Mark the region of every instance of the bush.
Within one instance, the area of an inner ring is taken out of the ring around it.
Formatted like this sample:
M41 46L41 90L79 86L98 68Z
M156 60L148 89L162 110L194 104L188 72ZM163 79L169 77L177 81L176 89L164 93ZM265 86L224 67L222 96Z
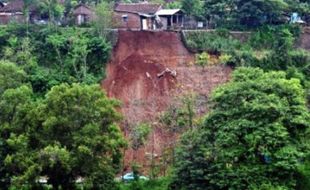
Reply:
M292 62L292 66L299 68L300 68L305 71L308 76L310 76L310 68L309 70L310 64L310 53L304 50L295 50L288 53L291 58Z
M219 60L221 64L225 64L225 65L229 63L232 59L232 56L228 54L222 54L219 58Z
M237 40L232 37L226 30L218 30L220 31L209 32L201 31L187 32L186 35L186 43L187 45L192 51L197 52L204 52L202 51L208 52L211 54L219 54L223 52L230 52L234 50L242 48L241 47L241 43Z
M249 188L252 190L290 190L286 187L282 186L277 186L270 184L262 184L257 186L255 185Z
M160 178L158 179L146 181L140 181L142 180L132 182L127 184L125 183L121 183L119 184L120 188L120 190L168 190L168 187L170 180L169 178Z
M109 41L96 35L94 30L82 28L56 28L48 28L44 26L35 26L29 27L29 34L25 25L7 25L9 26L0 28L0 55L4 58L20 65L24 68L29 77L30 82L33 86L34 92L42 95L53 86L62 83L67 83L71 84L77 82L81 82L87 84L97 83L105 77L105 64L109 60L112 47Z
M279 34L286 30L292 35L293 39L296 39L300 36L301 32L301 28L297 26L293 25L289 25L271 26L267 25L260 28L255 32L252 34L248 42L251 47L258 50L267 49L273 49L277 48L277 44L280 39Z
M200 54L196 54L196 58L195 63L196 64L202 67L203 68L208 65L210 57L208 53L204 52Z

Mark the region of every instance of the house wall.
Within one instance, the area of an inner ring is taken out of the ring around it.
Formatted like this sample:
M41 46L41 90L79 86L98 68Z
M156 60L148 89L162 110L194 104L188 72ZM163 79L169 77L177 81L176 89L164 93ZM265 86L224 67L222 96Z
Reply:
M179 15L178 14L174 15L161 15L160 18L163 25L164 26L160 29L166 30L171 29L179 29L183 27L183 15Z
M8 24L10 20L10 16L8 15L0 15L0 24L3 25Z
M126 28L133 30L140 30L142 28L141 25L140 16L138 14L122 12L114 12L114 17L113 17L115 25L115 28L122 29L128 29ZM124 22L122 17L123 15L127 15L128 17L128 28L126 22Z
M168 29L168 22L167 24L168 20L166 17L160 17L161 22L163 25L161 29L166 30Z
M11 22L15 22L22 23L25 21L24 15L20 14L3 13L2 13L0 15L0 23L1 25L5 25Z

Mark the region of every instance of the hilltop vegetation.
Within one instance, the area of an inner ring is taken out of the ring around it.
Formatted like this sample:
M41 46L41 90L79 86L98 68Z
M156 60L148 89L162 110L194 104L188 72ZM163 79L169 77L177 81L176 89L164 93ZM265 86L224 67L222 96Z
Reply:
M242 29L255 28L267 24L282 24L288 22L288 17L290 17L292 12L297 12L301 15L304 20L309 20L310 5L309 1L305 0L251 0L253 1L245 0L207 0L203 1L197 0L180 0L180 5L188 14L193 16L203 21L206 21L213 26L226 27L233 29Z
M114 175L118 171L121 157L120 149L126 144L117 125L121 117L116 110L119 104L116 100L109 100L98 84L104 76L104 66L110 57L111 43L99 36L91 29L47 27L31 26L27 32L24 25L11 25L0 28L1 53L0 70L0 160L0 188L36 188L40 176L48 176L48 182L55 188L70 189L74 188L74 183L77 179L83 177L88 188L115 189Z

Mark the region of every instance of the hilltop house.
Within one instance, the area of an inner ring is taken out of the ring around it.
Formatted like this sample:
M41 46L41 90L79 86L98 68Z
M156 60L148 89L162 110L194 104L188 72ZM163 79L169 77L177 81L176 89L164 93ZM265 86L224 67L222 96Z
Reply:
M93 20L95 15L95 13L91 8L84 4L78 4L74 9L73 14L75 18L75 24L77 25L81 25L86 24Z
M37 23L38 22L43 21L40 16L40 14L38 8L33 5L28 8L29 13L29 17L27 18L25 17L24 12L24 5L25 5L23 0L12 0L7 3L0 3L0 24L7 24L11 22L15 22L22 23L27 21L27 20L33 23ZM59 0L59 3L64 4L64 0Z
M2 3L0 7L0 24L7 24L10 22L26 22L23 11L24 8L24 4L23 0L14 0L12 1L11 1L6 4L4 4ZM30 15L29 13L30 18L29 18L30 20L34 18L35 16L35 14L34 7L30 7L30 11L29 9Z
M155 19L156 17L156 12L160 10L163 7L159 4L147 3L120 3L115 5L114 12L114 18L117 24L117 28L121 29L142 30L153 30L157 28Z
M116 3L114 8L113 15L114 24L116 29L143 30L160 30L179 29L184 26L184 12L179 9L162 9L162 5L153 3L142 2L140 3ZM47 22L46 18L41 17L40 12L37 7L33 6L29 6L29 18L27 18L25 18L24 11L24 0L13 0L6 4L0 2L0 24L7 24L11 22L16 22L21 23L26 22L27 19L32 23L42 24L46 24ZM78 4L73 10L73 14L76 25L80 25L87 24L95 18L95 11L90 7L84 4ZM64 0L59 0L60 3L64 3Z
M180 9L162 9L162 6L159 4L145 3L120 3L115 6L114 13L114 18L118 24L117 28L121 29L142 30L162 30L175 29L179 29L183 27L184 17L184 12Z

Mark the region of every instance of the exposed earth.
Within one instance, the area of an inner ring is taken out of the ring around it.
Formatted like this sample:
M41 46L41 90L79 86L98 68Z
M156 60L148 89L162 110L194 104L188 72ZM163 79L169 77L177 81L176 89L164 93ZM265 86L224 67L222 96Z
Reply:
M107 67L107 78L102 82L102 86L110 97L116 98L122 101L122 106L120 111L123 113L125 122L121 125L125 135L127 138L131 127L140 122L147 122L152 124L153 131L145 147L138 151L127 150L125 155L126 165L125 170L130 170L130 164L133 159L145 168L150 164L149 159L150 155L154 156L159 160L163 155L164 150L175 137L167 134L163 128L159 126L156 120L160 113L166 110L169 105L177 99L189 93L195 93L200 100L200 104L196 106L196 112L201 115L207 112L207 107L206 102L210 93L215 87L228 81L232 70L230 67L220 66L211 66L204 69L193 65L194 61L194 55L185 48L178 33L174 32L123 31L119 31L117 44L114 48L111 61Z

